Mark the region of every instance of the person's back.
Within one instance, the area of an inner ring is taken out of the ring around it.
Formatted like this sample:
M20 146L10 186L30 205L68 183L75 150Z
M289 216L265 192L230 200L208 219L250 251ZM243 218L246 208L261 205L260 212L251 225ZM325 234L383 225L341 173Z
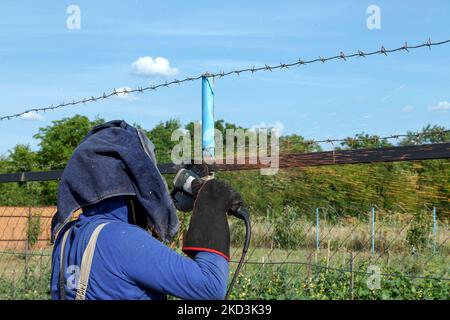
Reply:
M93 128L77 147L63 172L58 189L58 210L52 221L52 238L54 242L52 261L51 294L53 299L165 299L167 294L186 299L222 299L225 295L228 270L230 239L227 213L232 213L242 201L240 195L224 182L219 180L198 180L192 189L190 206L178 206L175 196L170 195L165 181L157 167L153 145L142 130L135 128L118 119ZM177 209L192 211L189 227L184 236L182 249L186 256L171 249L164 244L172 240L179 227ZM82 209L83 213L77 220L70 222L75 211ZM182 192L174 188L173 192Z
M193 260L179 254L153 237L145 230L133 224L133 218L123 197L109 199L91 207L82 214L71 226L66 243L64 261L67 271L64 277L66 299L75 299L79 277L81 261L88 242L95 228L102 224L106 223L98 237L94 254L85 299L147 299L156 300L165 299L167 294L186 299L222 299L225 295L228 270L228 261L219 254L207 252L198 252ZM56 241L53 256L53 268L51 286L51 294L53 299L60 299L60 267L61 239L66 230L62 230Z

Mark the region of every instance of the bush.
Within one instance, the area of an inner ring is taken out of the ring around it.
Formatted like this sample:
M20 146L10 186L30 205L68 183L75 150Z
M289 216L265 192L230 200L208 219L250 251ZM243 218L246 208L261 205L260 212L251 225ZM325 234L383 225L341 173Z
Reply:
M27 226L27 237L30 248L31 247L36 243L40 234L41 230L41 217L40 213L35 215L31 215L28 217Z
M408 230L406 239L409 245L413 248L417 250L422 250L426 248L430 243L429 234L430 227L427 212L424 210L418 210L415 214L409 230Z
M230 296L231 299L309 299L332 300L342 299L347 300L351 298L350 281L350 273L335 270L313 267L309 278L304 265L285 265L281 266L259 265L247 265L243 274L240 274ZM416 300L428 299L445 300L450 299L450 289L447 280L412 278L391 268L385 267L381 269L381 274L395 274L395 276L381 276L381 289L374 290L370 289L367 284L368 277L366 265L362 265L357 271L361 273L354 273L354 299L361 300L395 300L399 299Z
M273 239L276 247L286 249L294 249L298 248L303 241L305 236L304 229L304 220L300 220L300 215L298 209L290 206L286 206L281 210L274 210L271 218L271 222L274 229L273 235Z
M29 267L27 274L23 273L15 278L0 277L0 300L46 300L50 299L50 267L49 265L40 270L36 267Z

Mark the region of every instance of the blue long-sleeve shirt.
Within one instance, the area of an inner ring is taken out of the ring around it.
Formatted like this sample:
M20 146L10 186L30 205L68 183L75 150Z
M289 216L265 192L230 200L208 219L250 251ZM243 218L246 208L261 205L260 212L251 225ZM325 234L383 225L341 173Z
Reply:
M82 256L93 230L102 223L108 222L99 235L93 259L86 295L86 299L147 299L156 300L165 299L167 294L183 299L223 299L225 295L228 272L228 261L223 257L217 254L209 252L198 252L193 259L180 254L163 244L141 228L129 222L132 221L125 202L122 198L114 198L104 201L86 211L73 225L66 243L65 254L65 264L66 268L65 279L66 298L72 300L76 295L76 279L81 263ZM58 235L54 245L52 261L51 292L52 299L60 299L59 279L61 241L64 229Z

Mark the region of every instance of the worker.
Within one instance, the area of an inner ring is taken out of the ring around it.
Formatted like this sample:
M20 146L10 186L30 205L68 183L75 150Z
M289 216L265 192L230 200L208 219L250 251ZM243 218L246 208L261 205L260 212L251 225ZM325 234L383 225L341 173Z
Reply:
M227 215L242 204L241 196L222 180L212 179L192 187L194 199L189 227L184 236L182 251L187 255L177 252L167 246L179 228L179 222L176 207L167 186L156 165L154 146L142 131L120 120L104 123L92 129L75 150L62 175L58 191L57 212L52 221L52 237L54 244L52 258L51 295L52 299L82 300L87 299L139 299L164 300L169 295L184 299L223 299L225 295L228 273L230 239ZM75 219L74 214L81 210L81 214Z

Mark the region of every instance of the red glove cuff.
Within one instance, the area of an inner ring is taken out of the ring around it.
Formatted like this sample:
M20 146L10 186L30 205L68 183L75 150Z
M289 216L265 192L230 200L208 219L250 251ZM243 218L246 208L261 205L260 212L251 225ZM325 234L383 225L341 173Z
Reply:
M213 249L197 247L184 247L183 246L182 251L189 256L192 256L188 253L192 251L197 252L208 252L215 253L224 257L229 263L230 259L228 256L221 252Z

